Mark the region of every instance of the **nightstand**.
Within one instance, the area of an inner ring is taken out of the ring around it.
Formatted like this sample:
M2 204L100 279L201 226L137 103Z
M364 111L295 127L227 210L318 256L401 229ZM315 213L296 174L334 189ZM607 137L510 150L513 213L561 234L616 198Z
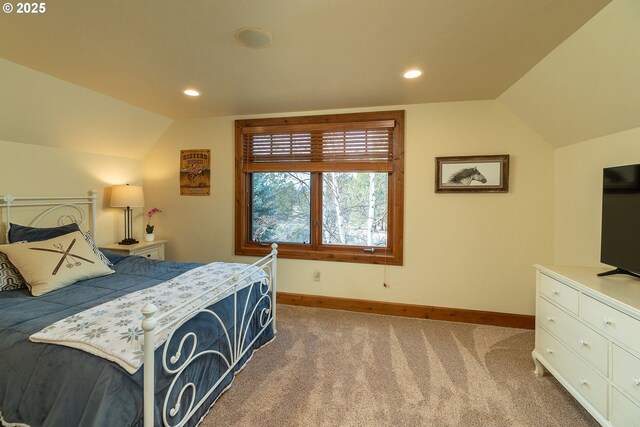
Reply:
M161 260L165 259L164 247L167 240L156 240L151 242L142 241L136 244L128 245L121 245L117 243L106 245L101 247L110 251L123 255L133 255L145 257L150 259Z

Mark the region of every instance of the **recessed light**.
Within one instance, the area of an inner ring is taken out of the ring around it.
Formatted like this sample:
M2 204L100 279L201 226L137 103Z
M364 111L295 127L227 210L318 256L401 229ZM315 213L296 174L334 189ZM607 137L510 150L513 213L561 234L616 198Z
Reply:
M188 96L195 97L200 96L200 92L196 91L198 90L191 89L187 89L183 91L184 94Z
M404 72L403 77L407 79L411 79L419 77L422 75L422 71L418 69L411 69Z
M251 27L245 27L237 30L235 36L236 40L243 46L256 49L260 49L270 47L273 43L273 37L271 33L261 28Z

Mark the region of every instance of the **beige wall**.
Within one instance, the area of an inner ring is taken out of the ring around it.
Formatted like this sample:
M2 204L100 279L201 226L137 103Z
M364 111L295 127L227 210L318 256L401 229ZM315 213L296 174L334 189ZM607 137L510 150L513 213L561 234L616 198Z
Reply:
M557 147L568 145L630 129L640 126L640 115L637 108L640 103L640 85L637 80L640 62L640 0L614 0L544 58L498 98L509 109L548 141Z
M0 140L0 195L10 194L16 196L53 196L86 195L90 189L98 190L98 217L97 240L99 244L111 243L122 239L123 214L121 210L109 208L110 187L115 184L141 184L142 161L133 159L85 153L70 150L4 141ZM136 234L141 237L142 229L142 221L141 210L137 210Z
M100 154L142 159L171 123L170 119L110 97L0 58L0 140L12 141Z
M598 266L600 257L601 207L602 168L633 163L640 163L640 127L634 129L586 141L557 149L555 153L555 260L556 264Z
M282 259L279 271L279 290L290 292L530 314L534 313L534 283L533 262L551 262L553 245L553 150L550 146L496 101L426 104L384 108L406 110L405 251L404 267L389 267L357 264ZM143 175L148 206L157 206L163 210L157 221L157 236L168 239L167 258L183 261L249 261L250 258L234 256L234 117L205 119L176 121L145 159ZM506 194L434 194L434 156L450 155L511 154L510 192ZM210 148L212 152L212 197L179 196L178 179L179 149ZM312 282L313 269L321 270L321 282ZM383 287L385 275L390 287Z

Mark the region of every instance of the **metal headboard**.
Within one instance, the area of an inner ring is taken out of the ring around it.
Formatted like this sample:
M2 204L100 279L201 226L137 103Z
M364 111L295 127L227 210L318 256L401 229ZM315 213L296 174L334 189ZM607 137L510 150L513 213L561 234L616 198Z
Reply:
M34 208L41 207L45 208L39 212L35 213L34 217L26 225L33 227L37 226L45 217L56 214L60 214L57 221L58 225L76 223L80 226L87 225L94 240L96 240L96 224L97 212L96 208L97 196L96 190L90 190L87 196L37 197L15 197L11 195L0 196L0 209L6 212L6 222L1 220L0 223L4 222L5 230L5 241L8 242L8 237L9 225L12 221L12 215L14 210L20 208ZM19 220L24 224L24 218Z

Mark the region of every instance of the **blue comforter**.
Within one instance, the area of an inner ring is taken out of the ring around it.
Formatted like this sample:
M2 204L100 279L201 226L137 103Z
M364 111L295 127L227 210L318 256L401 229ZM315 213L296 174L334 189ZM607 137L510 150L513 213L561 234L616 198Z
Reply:
M109 254L115 265L116 274L82 281L39 297L31 297L26 290L0 292L0 411L6 421L27 423L31 426L100 426L109 427L142 426L142 392L143 368L131 376L116 364L76 349L63 346L30 342L28 336L57 321L128 293L156 285L202 264L155 261L140 257L120 257ZM213 384L223 375L227 368L219 358L202 358L198 365L190 365L179 381L195 381L199 387ZM200 331L198 349L216 349L224 352L227 346L222 328L205 328L205 319L197 316L184 325L183 329ZM156 350L156 398L155 425L161 425L161 410L167 388L171 380L162 370L161 361L163 346ZM214 310L233 335L233 295L213 305ZM234 372L230 372L188 424L193 426L204 415L212 402L232 381ZM241 368L254 350L273 338L273 329L269 327L236 366L235 371ZM250 290L246 288L239 292L238 307L242 314L244 297ZM260 328L255 320L246 339L252 340ZM257 301L260 295L258 287L254 286L249 297L251 302ZM184 394L182 407L187 407L188 393ZM175 424L182 414L178 414L171 424Z

